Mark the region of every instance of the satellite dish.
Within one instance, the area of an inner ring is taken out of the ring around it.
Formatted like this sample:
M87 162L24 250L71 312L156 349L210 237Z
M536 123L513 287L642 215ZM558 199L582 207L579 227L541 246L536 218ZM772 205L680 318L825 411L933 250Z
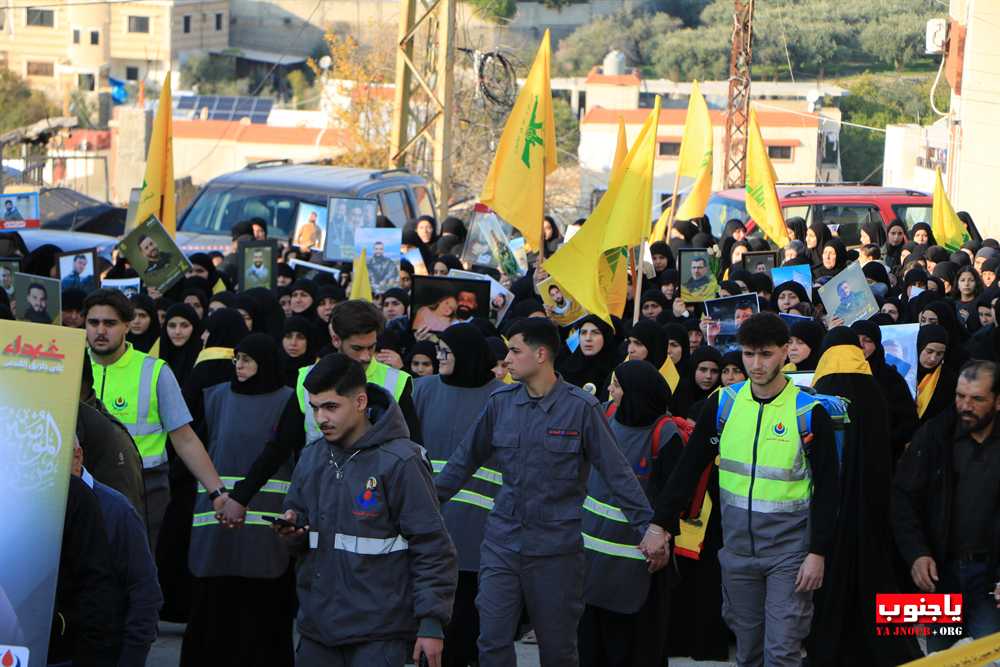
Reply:
M319 66L324 72L329 70L332 65L332 59L329 55L325 55L320 58L318 62Z
M807 92L806 97L808 104L808 110L811 112L815 112L819 106L819 102L821 98L821 95L818 89L814 89Z

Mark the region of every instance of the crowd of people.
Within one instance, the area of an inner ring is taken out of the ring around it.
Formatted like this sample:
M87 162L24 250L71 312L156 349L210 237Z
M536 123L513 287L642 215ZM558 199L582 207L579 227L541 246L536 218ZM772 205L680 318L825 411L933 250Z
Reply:
M732 638L742 665L896 665L922 655L913 636L880 636L873 625L876 592L962 592L965 637L1000 633L1000 396L1000 242L970 241L952 253L937 244L928 224L864 225L859 247L850 249L826 226L792 218L782 266L810 266L812 288L742 269L744 253L768 248L735 219L716 238L707 219L674 222L667 238L651 243L643 289L610 324L593 314L559 327L539 294L546 259L564 242L559 223L546 217L542 252L524 277L461 263L457 256L467 231L454 217L441 226L427 217L407 225L402 238L434 276L462 268L491 274L516 297L502 322L470 317L435 335L409 321L413 264L402 260L397 286L375 294L374 303L347 299L346 283L320 271L308 278L288 264L307 251L288 247L278 265L277 287L236 291L236 244L267 233L257 220L234 226L232 255L193 253L187 278L164 293L149 288L130 299L117 290L65 288L62 325L85 328L88 350L81 386L74 475L71 479L49 663L78 665L143 665L161 620L186 623L180 661L184 665L320 665L405 664L507 666L515 664L514 640L534 636L543 666L667 665L670 655L728 661ZM739 317L736 349L717 349L702 304L683 301L676 257L682 248L709 248L718 296L757 294L760 312ZM881 312L850 324L825 311L817 290L853 261L859 264ZM915 385L883 346L883 326L917 323ZM23 260L23 270L50 277L58 250L47 245ZM120 259L103 276L123 279L135 273ZM928 649L944 649L956 636L930 636ZM0 318L12 319L6 292L0 290ZM806 388L792 373L811 373Z

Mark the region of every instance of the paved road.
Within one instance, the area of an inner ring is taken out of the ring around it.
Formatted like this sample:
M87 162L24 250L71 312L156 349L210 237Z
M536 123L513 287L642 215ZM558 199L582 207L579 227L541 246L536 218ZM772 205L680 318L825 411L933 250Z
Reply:
M146 667L178 667L181 641L184 626L179 624L167 623L159 623L160 637L152 648ZM519 643L517 647L518 667L539 667L539 662L537 646ZM699 662L684 658L673 658L670 662L671 667L677 666L684 667L735 667L735 662ZM731 658L733 652L731 647Z

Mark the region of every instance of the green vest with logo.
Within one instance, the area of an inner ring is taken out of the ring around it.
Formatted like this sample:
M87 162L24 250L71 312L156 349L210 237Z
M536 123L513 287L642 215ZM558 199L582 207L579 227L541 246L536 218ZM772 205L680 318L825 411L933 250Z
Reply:
M732 401L731 411L721 430L719 472L720 500L723 508L735 507L761 513L786 513L808 511L811 495L811 477L803 447L799 424L801 415L811 412L817 401L789 381L781 393L769 403L763 405L753 399L749 381L720 390L719 402Z
M397 403L402 395L410 375L404 371L396 369L372 358L366 369L366 378L368 382L382 387L388 391ZM307 435L307 442L311 442L323 436L316 423L311 409L308 404L308 393L304 386L305 378L314 366L310 365L299 369L296 384L296 394L299 406L305 416L305 428Z
M126 351L114 364L104 366L91 360L93 375L93 387L97 396L113 416L123 423L135 441L141 455L144 469L154 468L167 463L166 443L168 435L161 422L158 410L157 385L160 373L165 362L134 349L130 344L126 343Z

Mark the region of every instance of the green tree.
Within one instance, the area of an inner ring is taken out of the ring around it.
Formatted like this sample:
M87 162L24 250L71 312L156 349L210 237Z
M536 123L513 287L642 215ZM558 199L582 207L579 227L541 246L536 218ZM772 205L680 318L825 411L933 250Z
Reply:
M894 16L890 19L883 19L869 24L863 28L859 36L861 48L874 59L893 67L898 71L924 55L926 15L918 14L906 14L899 16Z
M568 102L560 98L553 98L553 111L558 152L557 159L560 165L565 165L577 162L580 136L579 121Z
M1 69L0 74L0 99L4 100L0 108L0 133L6 132L58 114L58 110L56 106L50 103L43 93L31 89L25 81L16 73L8 69Z
M594 65L599 65L608 52L615 49L623 51L628 66L648 70L654 63L657 46L662 41L663 36L677 31L682 26L681 19L662 12L648 13L619 12L595 20L579 28L561 42L554 58L557 72L568 75L585 75Z
M478 15L483 18L489 20L496 21L513 17L516 12L516 0L469 0L470 4L474 6Z

